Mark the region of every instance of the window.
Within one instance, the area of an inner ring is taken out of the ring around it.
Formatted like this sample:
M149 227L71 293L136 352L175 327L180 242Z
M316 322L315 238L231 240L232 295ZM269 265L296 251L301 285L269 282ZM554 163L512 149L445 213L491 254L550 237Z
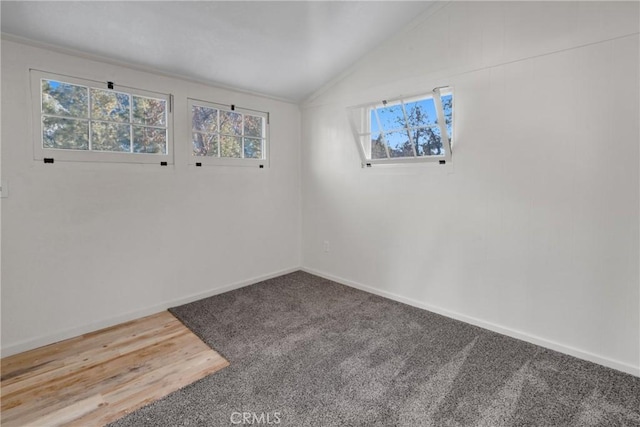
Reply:
M451 159L451 146L453 126L453 95L450 89L437 88L429 95L398 99L367 104L349 108L351 123L362 160L363 165L420 162L434 162L445 163Z
M151 163L172 162L170 123L170 95L127 88L115 88L114 83L103 83L47 73L32 70L32 94L34 106L35 159L52 158L58 160Z
M257 166L264 167L268 158L268 131L269 117L268 113L244 109L207 102L189 99L188 106L191 119L190 144L192 163L197 165L208 164Z

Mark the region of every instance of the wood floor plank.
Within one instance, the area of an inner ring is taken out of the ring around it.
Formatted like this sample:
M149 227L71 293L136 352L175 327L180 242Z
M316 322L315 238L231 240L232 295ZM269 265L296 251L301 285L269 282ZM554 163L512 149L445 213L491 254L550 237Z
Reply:
M225 359L213 360L211 355L206 352L200 352L181 362L177 362L146 374L134 384L128 384L119 390L104 395L105 406L101 407L81 418L76 419L71 425L83 426L90 425L103 425L114 421L130 412L158 399L203 377L202 370L215 372L229 365ZM138 402L135 406L131 406L131 401Z
M227 366L228 362L205 344L167 311L31 351L3 359L1 389L2 426L45 425L104 425L140 407Z
M18 413L18 409L12 410L26 399L30 400L30 405L21 409L27 411L32 415L37 412L62 405L70 398L79 399L84 399L95 393L95 387L104 388L122 382L126 382L131 378L161 367L166 363L167 358L172 360L176 357L176 353L184 357L189 356L191 348L188 344L192 337L185 333L171 340L160 342L144 348L137 352L130 353L106 361L106 362L59 377L49 378L41 383L31 384L27 387L2 395L2 403L8 409L7 418Z
M148 331L152 328L161 329L168 323L181 323L167 311L156 314L86 334L22 353L1 359L2 381L7 376L15 376L15 371L27 371L33 369L41 369L43 366L87 350L96 348L99 343L108 345L124 337L137 334L141 331Z
M36 418L28 422L28 425L37 426L47 426L68 424L81 417L96 410L105 404L104 400L101 395L95 395L86 399L80 400L74 403L40 417ZM19 420L22 424L12 424L13 420L8 423L3 422L2 425L7 427L20 426L24 426L25 420Z
M123 340L108 347L100 346L53 361L39 368L26 370L19 375L12 376L2 382L3 386L3 395L10 393L17 388L25 389L31 384L40 384L47 381L47 378L60 378L66 375L101 364L107 361L152 345L162 340L176 337L185 332L182 324L176 323L164 327L160 335L158 330L128 336L129 340Z

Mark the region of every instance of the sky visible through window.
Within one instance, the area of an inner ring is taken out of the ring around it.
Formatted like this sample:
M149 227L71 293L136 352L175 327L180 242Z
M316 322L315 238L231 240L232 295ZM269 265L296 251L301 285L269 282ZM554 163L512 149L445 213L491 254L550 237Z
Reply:
M388 149L389 157L442 156L444 151L433 98L426 98L404 103L391 103L370 109L370 127L372 147L372 158L387 158L386 142ZM450 137L452 133L452 94L446 94L441 96L446 125Z

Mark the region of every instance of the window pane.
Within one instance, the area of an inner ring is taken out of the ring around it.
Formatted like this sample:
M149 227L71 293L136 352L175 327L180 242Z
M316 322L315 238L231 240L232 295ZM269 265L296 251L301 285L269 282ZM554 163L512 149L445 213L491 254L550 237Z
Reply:
M242 137L237 137L224 135L220 135L220 139L221 157L236 158L241 158L242 148Z
M438 127L433 127L429 128L414 129L412 133L416 138L418 149L418 156L444 156L445 154L444 148L442 144L442 140L440 130Z
M244 157L249 158L262 159L262 139L248 138L244 138Z
M91 149L97 151L106 151L129 152L131 143L130 138L130 126L127 124L122 124L99 122L91 122Z
M88 142L89 138L89 123L85 120L80 120L49 117L43 117L43 148L65 149L88 150L89 146Z
M207 132L211 133L213 132L217 132L217 110L216 109L193 105L192 108L192 129L196 131Z
M165 129L161 129L138 126L133 126L133 153L167 154L167 132Z
M370 111L370 131L372 135L377 134L380 132L378 121L376 113L376 110L372 108Z
M405 104L405 110L407 115L409 127L417 127L430 125L437 123L437 116L434 102L432 98L430 98Z
M53 80L43 80L41 81L42 87L42 113L47 114L84 118L88 118L88 88L86 87L64 83Z
M133 112L132 123L141 124L152 126L166 126L166 101L163 99L150 98L133 95Z
M192 134L193 152L193 156L207 156L218 157L217 134L209 134L193 132Z
M367 138L370 138L371 148L371 159L387 159L387 154L385 146L385 141L384 143L381 133L376 136L367 136Z
M409 139L406 131L400 131L396 132L386 133L385 137L389 146L390 157L414 157L413 148Z
M446 95L441 95L441 100L445 116L451 116L452 110L452 95L450 94L444 94Z
M244 134L245 136L261 138L263 137L263 123L264 119L263 117L246 115L244 119Z
M120 122L129 122L130 116L130 98L128 94L92 88L91 91L91 115L92 119Z
M447 136L441 134L435 100L432 94L428 94L421 98L413 97L408 100L392 101L382 105L373 105L349 108L350 121L356 137L361 146L366 159L374 160L381 159L396 159L435 156L446 156L445 148L443 144L447 142ZM453 95L449 92L441 96L444 123L450 139L453 126L452 120L453 106Z
M395 105L393 106L381 107L377 108L378 116L380 120L380 124L385 131L394 130L403 128L405 125L404 115L402 110L401 105Z
M442 103L444 116L448 134L453 140L452 129L452 111L453 107L452 102L453 104L452 95L450 94L441 96Z
M220 133L230 135L242 135L242 114L230 111L220 111Z

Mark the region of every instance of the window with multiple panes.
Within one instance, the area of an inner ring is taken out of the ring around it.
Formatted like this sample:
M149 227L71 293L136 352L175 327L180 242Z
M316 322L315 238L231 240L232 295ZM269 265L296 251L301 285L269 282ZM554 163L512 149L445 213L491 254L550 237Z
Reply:
M363 165L420 162L445 162L451 159L451 146L453 126L453 94L449 88L443 89L437 88L430 94L371 103L349 108L350 121L356 138Z
M190 136L191 142L191 163L197 164L255 165L264 166L268 158L268 113L245 109L202 101L189 99L188 106L191 122Z
M101 161L150 163L163 162L172 163L170 95L116 86L111 83L104 83L36 71L32 70L32 94L37 111L34 125L35 141L35 155L36 159L51 158L58 160Z

